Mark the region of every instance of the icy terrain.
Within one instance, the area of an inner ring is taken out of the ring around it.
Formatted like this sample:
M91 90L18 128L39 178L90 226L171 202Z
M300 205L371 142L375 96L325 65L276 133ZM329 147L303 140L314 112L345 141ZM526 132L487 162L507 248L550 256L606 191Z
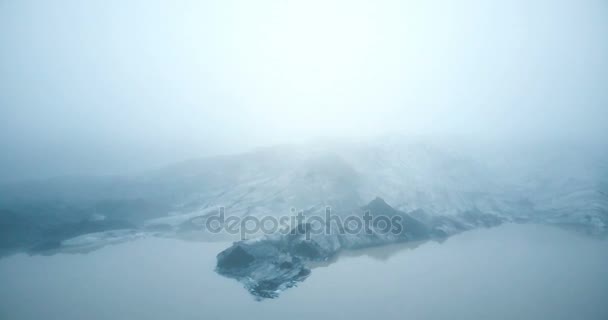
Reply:
M354 213L378 196L397 210L407 213L427 225L441 225L447 235L456 230L476 226L478 216L493 217L487 221L545 223L573 228L592 235L605 236L608 232L608 161L604 149L588 146L558 144L544 144L506 148L497 143L460 143L391 136L361 141L327 141L298 145L264 148L241 154L193 160L133 176L65 178L0 185L0 248L4 254L18 251L43 252L80 242L69 239L91 233L99 233L96 237L118 239L116 235L102 236L106 231L127 229L134 233L211 240L219 236L207 234L200 227L202 221L223 206L229 215L246 216L287 215L292 207L310 214L322 212L328 205L337 213Z

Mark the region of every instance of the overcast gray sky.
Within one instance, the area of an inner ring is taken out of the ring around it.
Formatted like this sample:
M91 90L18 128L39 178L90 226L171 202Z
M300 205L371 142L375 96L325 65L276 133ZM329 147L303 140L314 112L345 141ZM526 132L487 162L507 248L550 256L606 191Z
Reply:
M533 136L561 137L572 136L582 139L606 139L608 115L608 4L607 0L417 1L339 1L317 0L295 1L222 1L0 0L0 180L71 174L99 174L133 172L192 157L245 150L257 146L298 141L325 136L363 136L393 132L431 134L511 137L515 140Z

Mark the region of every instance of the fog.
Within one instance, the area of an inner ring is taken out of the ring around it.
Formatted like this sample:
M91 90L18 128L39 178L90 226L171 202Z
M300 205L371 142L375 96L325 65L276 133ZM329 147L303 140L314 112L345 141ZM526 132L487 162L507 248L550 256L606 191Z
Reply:
M206 0L0 0L0 319L233 318L279 318L484 319L607 319L608 209L608 0L523 0L501 1L463 0ZM351 222L362 232L339 231Z
M608 2L601 0L477 1L141 1L76 0L42 1L1 1L0 13L0 181L67 175L92 175L136 172L190 158L243 151L259 146L299 142L330 137L366 137L390 133L473 138L496 139L504 143L533 140L594 142L601 140L607 130L608 76Z

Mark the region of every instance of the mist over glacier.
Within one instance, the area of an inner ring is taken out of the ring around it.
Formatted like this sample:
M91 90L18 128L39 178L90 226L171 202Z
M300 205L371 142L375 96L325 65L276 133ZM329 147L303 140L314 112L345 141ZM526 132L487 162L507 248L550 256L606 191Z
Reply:
M330 137L370 137L392 132L406 134L488 140L507 145L531 141L555 143L566 141L585 144L605 141L608 95L605 85L608 81L606 2L599 0L524 1L494 2L471 0L454 3L439 0L427 1L240 1L86 1L64 0L57 2L27 1L3 1L0 5L0 127L0 181L45 178L64 175L131 174L191 158L245 152L256 147L298 143Z
M483 1L409 0L259 0L132 0L0 0L0 319L212 319L245 317L255 319L368 318L387 319L607 319L608 221L608 3L604 0ZM264 229L266 221L285 228ZM352 233L347 220L362 227Z

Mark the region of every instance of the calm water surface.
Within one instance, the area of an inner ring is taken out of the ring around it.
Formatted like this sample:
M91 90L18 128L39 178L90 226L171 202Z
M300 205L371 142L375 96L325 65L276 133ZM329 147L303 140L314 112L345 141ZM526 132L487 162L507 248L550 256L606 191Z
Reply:
M535 225L507 225L496 228L472 231L455 236L442 243L428 242L415 246L404 244L347 253L331 264L314 268L310 277L296 288L285 291L278 299L257 301L237 282L214 274L215 255L230 244L188 242L172 239L148 238L108 247L86 254L59 254L51 256L29 256L22 254L0 259L0 319L238 319L310 319L314 317L342 319L506 319L608 319L608 241L598 240L555 228Z

